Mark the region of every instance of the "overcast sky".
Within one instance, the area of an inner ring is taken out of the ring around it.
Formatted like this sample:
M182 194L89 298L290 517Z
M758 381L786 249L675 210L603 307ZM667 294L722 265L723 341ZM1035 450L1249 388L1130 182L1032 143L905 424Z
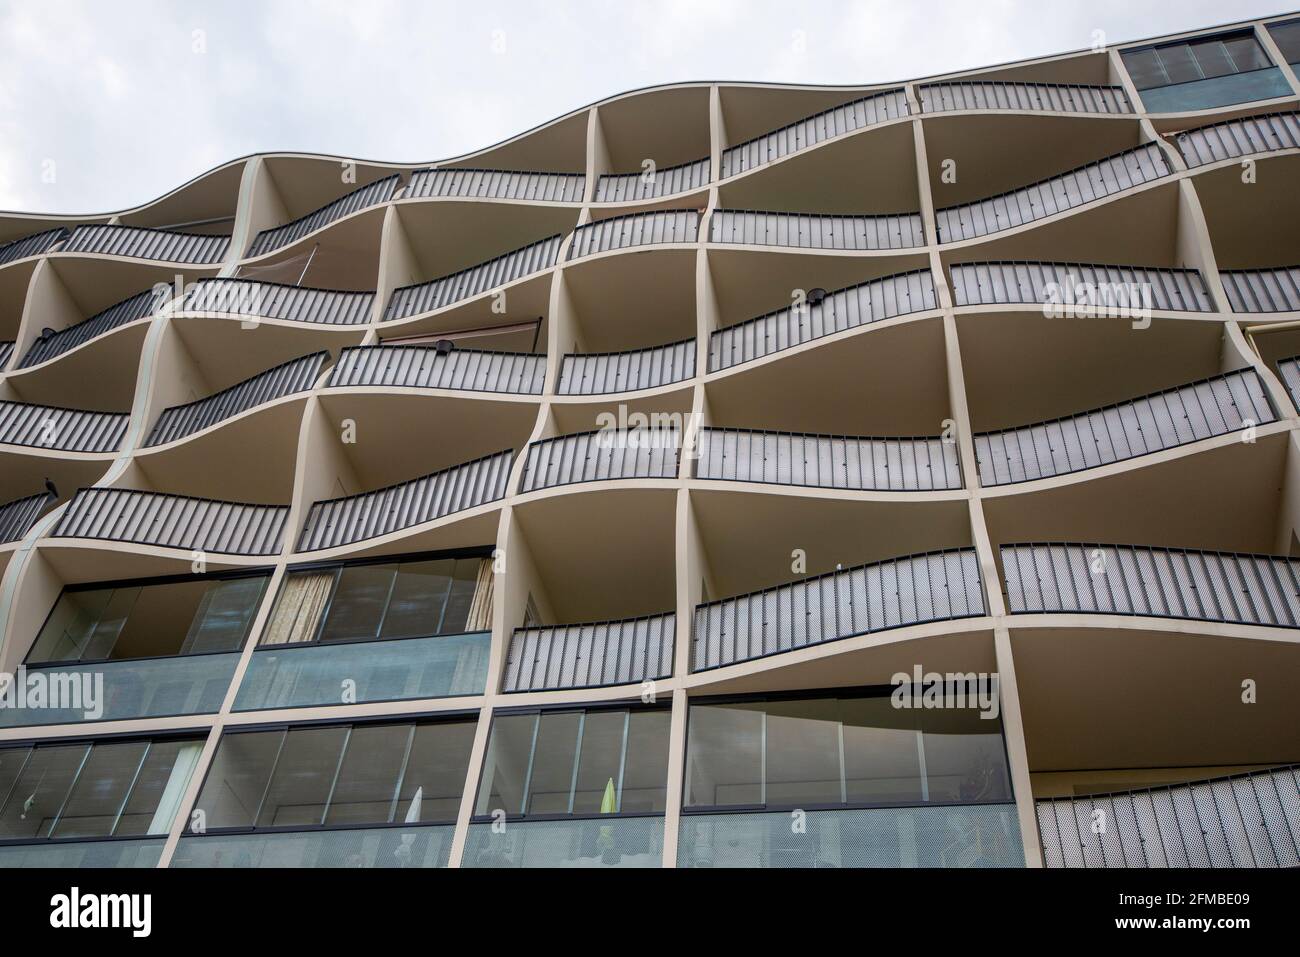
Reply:
M662 0L658 3L485 0L354 0L221 0L0 0L0 209L82 213L114 211L146 202L222 162L258 151L297 150L402 162L430 162L487 146L582 105L633 88L675 81L716 79L842 84L886 82L1088 47L1097 29L1112 43L1286 11L1285 0L891 0L786 0Z

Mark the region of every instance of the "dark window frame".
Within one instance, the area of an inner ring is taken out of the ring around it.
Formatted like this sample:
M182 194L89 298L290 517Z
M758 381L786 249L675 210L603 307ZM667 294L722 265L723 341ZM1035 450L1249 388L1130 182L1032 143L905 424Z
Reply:
M1119 51L1124 68L1139 95L1149 90L1165 89L1230 76L1249 74L1278 68L1254 27L1248 27L1241 29L1186 37L1180 40L1160 42L1125 48ZM1218 41L1223 44L1230 40L1251 39L1268 64L1247 70L1237 69L1236 60L1229 56L1229 62L1233 67L1232 72L1212 77L1202 76L1186 80L1170 80L1159 51L1184 47L1188 48L1190 58L1200 72L1201 68L1199 60L1189 52L1192 46L1210 41ZM1141 87L1134 78L1127 56L1148 52L1155 53L1167 82Z

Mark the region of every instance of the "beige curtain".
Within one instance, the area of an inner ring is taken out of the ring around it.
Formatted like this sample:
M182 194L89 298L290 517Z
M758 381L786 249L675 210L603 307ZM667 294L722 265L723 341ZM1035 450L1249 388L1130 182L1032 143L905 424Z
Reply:
M263 634L260 645L272 645L305 642L313 639L328 601L335 578L335 572L330 570L291 575L286 580L270 621Z
M475 589L465 628L466 632L490 631L492 625L492 612L494 577L491 559L481 559Z

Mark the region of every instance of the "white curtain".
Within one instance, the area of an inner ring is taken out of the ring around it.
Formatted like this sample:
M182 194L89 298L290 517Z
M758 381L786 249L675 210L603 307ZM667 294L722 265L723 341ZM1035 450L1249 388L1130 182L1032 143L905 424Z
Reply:
M270 621L264 630L260 645L272 645L305 642L313 639L329 599L336 574L333 570L290 575L286 580Z

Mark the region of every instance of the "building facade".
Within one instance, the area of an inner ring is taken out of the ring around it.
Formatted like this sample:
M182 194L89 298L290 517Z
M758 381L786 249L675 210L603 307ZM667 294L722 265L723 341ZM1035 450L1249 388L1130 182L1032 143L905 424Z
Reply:
M295 154L261 154L221 166L155 201L117 215L0 217L0 866L1276 867L1300 865L1300 220L1293 214L1300 180L1300 22L1294 15L903 83L849 89L698 82L614 96L476 154L422 166Z

